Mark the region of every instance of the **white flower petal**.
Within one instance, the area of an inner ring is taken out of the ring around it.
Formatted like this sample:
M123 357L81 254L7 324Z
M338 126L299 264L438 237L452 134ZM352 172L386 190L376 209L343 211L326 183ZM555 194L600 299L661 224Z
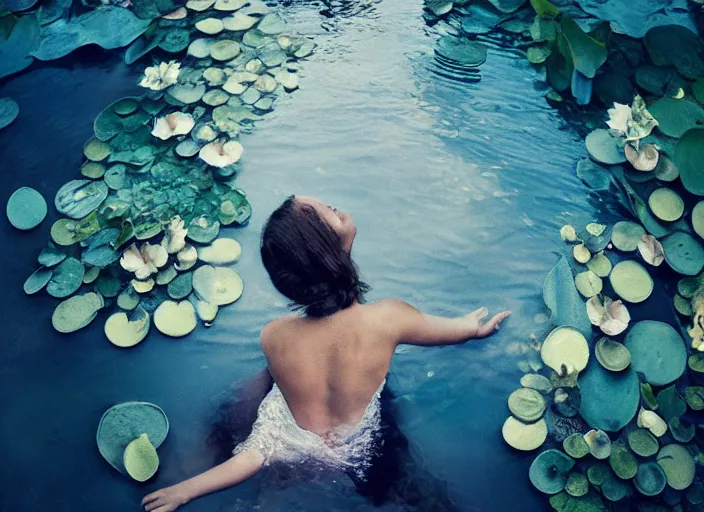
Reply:
M588 300L586 304L587 313L591 323L596 326L600 326L604 317L606 313L606 310L597 294Z
M638 243L638 251L646 262L651 265L656 266L661 265L664 260L664 250L662 245L653 235L643 235Z
M122 268L129 272L137 272L145 266L145 263L139 250L137 249L136 244L133 243L130 247L123 252L120 262Z

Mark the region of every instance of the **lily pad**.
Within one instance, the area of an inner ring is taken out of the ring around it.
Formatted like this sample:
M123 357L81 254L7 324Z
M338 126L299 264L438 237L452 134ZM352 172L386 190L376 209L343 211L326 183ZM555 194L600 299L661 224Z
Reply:
M109 145L106 143L97 139L94 137L87 142L83 148L83 152L87 159L95 162L99 162L106 159L109 155L111 150Z
M203 85L192 86L179 84L171 86L167 91L168 95L182 103L187 105L197 103L204 95L206 91L206 87Z
M684 212L684 202L680 196L670 188L662 187L654 190L649 197L648 202L652 212L655 216L661 220L669 222L673 222L679 219Z
M207 18L199 21L195 23L195 28L201 32L210 35L218 34L224 30L224 26L222 21L217 18Z
M52 297L61 298L67 297L79 289L82 283L84 272L84 266L75 258L69 257L56 267L50 280L47 286L47 291Z
M55 309L52 315L52 325L59 333L69 333L74 332L88 325L94 319L98 312L104 305L103 299L100 295L92 292L81 295L72 297L60 303Z
M23 288L26 294L30 295L36 293L45 287L51 278L53 272L51 268L41 267L30 275L24 283Z
M643 42L653 64L660 66L674 66L680 74L686 78L694 80L704 75L704 60L701 55L704 51L704 46L697 35L685 27L678 25L662 25L650 29L645 35Z
M188 55L201 59L209 57L210 54L209 49L211 44L215 41L211 39L199 38L190 43L187 52Z
M48 247L44 248L40 253L38 257L38 263L46 267L52 267L63 261L67 256L67 254L61 250L55 247L53 244L49 243Z
M8 37L0 37L0 79L23 70L32 64L34 58L30 55L33 50L35 50L40 39L40 26L36 15L20 16Z
M529 373L521 376L520 382L522 386L528 388L538 391L542 393L547 393L551 392L553 387L549 379L541 374L533 373Z
M99 207L108 194L108 186L103 182L87 180L72 180L61 187L58 191L55 198L55 205L58 211L63 214L74 219L81 219Z
M593 255L587 263L587 268L596 275L601 278L607 277L610 273L612 269L612 263L603 251Z
M583 496L587 494L589 490L589 483L587 477L582 473L576 472L572 472L569 476L565 487L565 491L571 496L579 497Z
M240 45L235 41L227 39L222 39L210 45L209 49L209 53L212 58L217 61L228 61L234 59L240 52Z
M654 436L646 429L639 428L633 430L628 433L627 438L629 446L633 452L642 457L650 457L659 451L659 444L657 438Z
M215 265L225 265L236 262L239 258L241 254L241 246L236 240L228 238L217 238L209 246L198 248L198 257L201 261Z
M106 322L104 329L106 336L110 342L119 347L125 348L134 346L143 340L147 336L150 325L150 319L149 314L141 307L137 306L129 318L125 312L118 312L111 315Z
M122 282L118 278L106 275L102 275L96 280L95 289L96 291L106 298L113 298L119 295L122 286Z
M633 364L622 372L612 372L604 369L594 358L579 378L579 384L582 396L580 411L581 415L591 427L611 432L618 431L628 424L635 415L640 403L640 390L638 378L633 368Z
M140 295L129 285L117 298L117 305L122 309L127 311L131 311L135 309L139 304L141 300Z
M688 359L688 365L690 369L696 372L700 373L704 373L704 353L700 352L691 355Z
M583 301L575 287L571 268L566 258L562 257L546 278L543 285L543 297L546 305L551 311L550 323L554 326L569 326L579 330L587 338L591 338L592 332L591 323L587 315Z
M595 347L595 355L600 364L606 369L612 371L622 371L630 365L631 357L630 353L624 345L609 338L601 338L597 343Z
M4 128L13 122L17 117L19 113L19 106L15 101L8 97L3 97L5 98L0 98L0 129Z
M185 158L189 158L195 156L200 150L202 146L199 145L191 139L185 139L177 145L175 151L177 155ZM204 95L204 103L205 101L205 97L212 91L210 91Z
M86 269L84 273L83 282L85 284L90 284L96 281L100 274L100 268L95 267L91 267Z
M686 413L686 404L680 397L674 385L672 385L659 392L657 396L658 408L658 412L665 421L670 421L672 418L681 416Z
M563 440L563 450L570 456L574 458L581 458L589 454L589 447L584 439L583 435L579 433L574 433Z
M181 28L172 28L164 34L159 43L158 47L167 52L172 53L177 53L183 51L189 46L190 40L190 34L189 30Z
M251 16L241 13L236 13L231 16L222 19L224 26L225 30L232 31L242 31L250 29L258 20L259 18Z
M573 459L560 451L554 449L550 449L543 452L536 457L532 463L529 470L529 477L533 485L540 491L546 494L555 494L563 490L566 484L569 473L575 463Z
M677 231L661 240L662 243L665 259L672 269L681 274L691 276L698 275L704 267L704 249L698 241L693 236L688 233Z
M685 390L685 400L687 404L691 409L695 411L699 411L704 410L704 386L688 386Z
M587 78L594 78L598 69L606 61L608 53L604 44L593 38L583 31L579 26L572 18L565 16L560 21L561 30L567 42L572 59L573 64L575 69Z
M701 127L704 123L704 109L695 102L684 99L676 99L669 97L664 97L649 106L648 110L651 114L658 122L658 128L661 132L670 137L679 138L687 131L694 128Z
M633 260L625 260L618 263L614 266L610 275L610 281L614 290L623 300L633 303L639 303L645 301L652 293L654 286L652 278L645 268L639 263Z
M153 447L158 448L164 442L169 430L169 422L163 410L154 404L143 402L125 402L113 406L104 413L99 424L96 437L99 450L106 461L121 473L126 474L126 470L124 466L124 453L128 444L143 434L147 434Z
M692 226L696 234L703 238L704 238L704 201L699 201L693 209L691 214Z
M10 197L6 207L6 211L9 222L16 228L22 230L28 230L32 229L40 224L46 216L47 212L47 205L42 195L37 191L29 187L21 187L14 192Z
M602 292L603 283L600 277L590 270L579 273L575 276L575 284L577 289L585 298L589 298Z
M597 462L589 467L587 473L589 481L592 485L599 487L612 478L612 473L609 468L609 466L602 462Z
M640 224L629 221L619 221L614 226L612 234L612 242L615 248L625 252L630 252L635 251L642 236L646 234L645 230Z
M452 36L442 36L434 49L437 54L444 58L462 66L471 67L478 67L486 61L487 53L487 47L480 43L466 39L462 39Z
M603 431L599 429L593 429L586 433L583 437L589 448L590 454L597 459L606 459L611 455L612 449L612 444L608 435Z
M676 490L684 490L692 484L695 474L695 465L693 456L687 450L684 446L677 444L671 444L663 447L657 455L657 463L663 469L669 486Z
M196 270L193 274L193 287L197 294L204 300L214 305L220 306L232 303L239 299L242 294L243 288L243 283L241 277L234 270L224 267L215 267L208 265L204 265Z
M191 292L193 288L192 283L193 276L192 272L187 272L176 277L168 283L167 292L172 299L179 300L187 297Z
M682 443L686 443L691 442L695 435L695 426L696 425L692 424L686 427L681 422L679 417L675 417L668 421L668 425L670 432L675 440Z
M665 473L660 465L656 462L650 461L639 465L634 482L636 489L642 494L646 496L655 496L659 494L663 491L666 485L667 481Z
M661 322L645 320L635 324L627 334L624 344L631 354L631 366L634 370L643 374L647 382L654 386L663 386L671 383L681 376L685 369L687 356L685 344L681 337L674 328L667 324Z
M510 395L508 401L508 407L512 414L520 420L527 422L533 422L541 418L546 408L546 403L543 397L537 391L526 388L519 388Z
M145 433L129 443L125 449L123 457L123 462L126 472L136 481L143 482L152 477L156 472L159 466L159 459L156 450L149 440L149 436ZM125 313L117 313L123 315Z
M612 136L609 130L605 129L596 129L588 134L585 140L587 150L592 158L599 163L611 165L622 163L626 161L622 143L619 138Z
M573 328L563 326L555 329L550 333L543 343L541 349L541 357L544 363L558 373L560 373L564 364L569 372L573 371L580 372L586 367L589 359L589 349L585 337L577 330Z
M101 231L97 234L87 240L88 244L81 257L82 263L99 268L105 268L118 260L121 255L113 247L115 242L120 234L120 230L113 228L109 228Z
M680 176L679 170L671 159L666 155L660 152L658 163L655 169L654 174L657 179L664 182L672 182Z
M96 162L89 161L82 165L80 170L82 175L88 178L94 179L98 179L102 177L105 173L105 169L104 165Z
M209 303L205 301L199 300L196 297L195 304L196 312L199 318L204 322L207 328L215 318L219 310L218 306Z
M704 151L704 129L693 129L686 132L680 139L677 144L674 157L674 162L679 171L681 180L686 190L694 194L700 196L704 196L704 163L700 157Z
M204 215L199 217L195 217L187 226L188 231L187 236L190 240L199 243L210 243L218 236L220 229L220 222Z
M609 459L609 463L615 474L622 479L630 479L636 476L638 467L638 463L636 459L629 449L624 445L620 443L616 443L612 445L612 451Z
M181 337L186 335L193 331L197 325L195 310L192 304L186 300L178 302L168 300L161 303L154 312L154 324L161 333L171 337Z

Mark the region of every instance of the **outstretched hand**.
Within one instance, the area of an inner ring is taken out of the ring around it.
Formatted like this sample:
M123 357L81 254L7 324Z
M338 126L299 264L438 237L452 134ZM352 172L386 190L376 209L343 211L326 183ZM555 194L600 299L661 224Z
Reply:
M512 311L505 311L498 313L485 323L484 320L488 315L488 310L486 307L482 307L464 316L463 318L470 322L470 332L476 333L471 337L476 338L484 338L494 333L499 330L501 324L507 317L511 315Z
M147 512L173 512L181 506L188 502L187 498L181 491L178 485L164 488L145 496L142 501L142 505Z

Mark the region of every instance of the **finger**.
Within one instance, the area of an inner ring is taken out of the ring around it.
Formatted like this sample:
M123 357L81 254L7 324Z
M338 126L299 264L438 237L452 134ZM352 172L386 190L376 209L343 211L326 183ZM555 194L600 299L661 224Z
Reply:
M176 508L171 505L164 505L154 510L153 512L171 512L177 509Z
M470 313L468 316L473 316L480 320L484 319L488 314L488 308L484 307L482 307Z
M143 498L142 503L143 506L150 502L151 502L157 499L162 495L162 491L156 491L147 495Z
M499 330L500 325L511 313L511 311L505 311L497 314L493 317L485 324L479 327L479 336L488 336L494 332Z
M160 497L155 500L149 503L145 506L145 511L150 512L156 510L157 510L163 506L165 500L161 497Z

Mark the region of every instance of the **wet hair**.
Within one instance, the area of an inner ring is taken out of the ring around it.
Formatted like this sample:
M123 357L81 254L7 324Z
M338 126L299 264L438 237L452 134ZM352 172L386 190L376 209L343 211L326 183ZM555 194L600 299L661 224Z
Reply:
M263 228L261 246L262 261L276 289L293 302L289 305L295 310L303 310L308 317L325 317L350 306L355 301L364 302L364 293L370 290L369 286L360 280L358 270L349 253L343 248L341 238L318 214L314 208L309 205L297 203L294 196L290 196L272 213Z

